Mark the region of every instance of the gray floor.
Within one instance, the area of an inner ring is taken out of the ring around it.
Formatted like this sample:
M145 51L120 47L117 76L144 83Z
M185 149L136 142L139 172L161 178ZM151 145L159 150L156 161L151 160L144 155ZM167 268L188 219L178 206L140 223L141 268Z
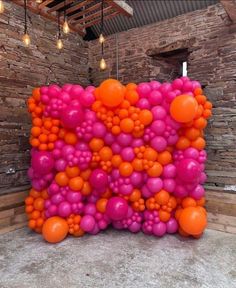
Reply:
M6 288L35 288L58 288L85 287L98 288L111 288L115 287L124 288L146 288L170 287L193 288L202 287L227 288L236 287L236 236L219 232L208 230L200 240L184 239L174 236L167 236L159 239L141 234L136 235L126 232L110 230L96 236L86 236L82 238L68 238L61 243L54 245L45 243L40 236L25 229L22 229L0 237L0 288Z

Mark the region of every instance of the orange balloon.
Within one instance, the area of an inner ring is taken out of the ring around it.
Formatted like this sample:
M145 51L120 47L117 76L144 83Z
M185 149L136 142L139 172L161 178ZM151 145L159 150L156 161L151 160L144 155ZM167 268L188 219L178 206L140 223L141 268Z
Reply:
M143 111L142 109L139 115L139 119L142 124L146 126L147 125L148 125L152 122L153 118L153 116L151 112L149 110L145 109Z
M197 205L196 201L191 197L187 197L183 199L181 204L183 208L192 207L196 207Z
M124 118L126 119L122 119L120 123L120 127L123 132L128 133L132 132L134 128L134 122L133 120L129 118Z
M166 222L170 219L171 215L169 212L165 211L164 211L160 209L159 212L159 217L161 221Z
M68 225L66 220L60 217L56 216L55 216L48 219L44 222L42 230L42 234L45 240L50 243L57 243L61 241L67 236L69 229Z
M204 129L207 125L207 120L205 118L201 117L197 119L194 121L194 127L198 129Z
M35 209L39 211L43 211L44 209L44 199L40 197L36 199L35 200L33 205Z
M41 128L37 126L35 126L31 128L31 132L32 136L36 137L40 135L41 133Z
M82 189L84 182L82 178L78 176L77 177L71 178L69 181L69 186L72 190L76 191L80 191Z
M136 158L132 161L132 165L135 171L142 171L143 169L143 161L140 159Z
M179 95L181 96L177 96L172 102L170 106L170 113L173 119L181 123L185 123L189 122L193 120L197 112L198 106L198 104L194 97L193 97L189 95Z
M152 167L151 167L147 170L147 174L151 177L159 177L162 173L163 172L163 168L161 164L157 162L155 162Z
M125 97L129 102L132 106L133 105L136 104L139 99L139 97L138 93L134 90L127 90L125 96Z
M203 150L204 149L206 145L206 141L201 137L198 137L197 139L191 142L191 147L195 148L199 150Z
M99 199L96 203L96 207L99 212L104 213L105 213L106 209L106 204L107 206L108 199L104 198Z
M130 194L129 199L132 203L133 202L138 201L141 197L141 191L137 189L134 189L132 193Z
M89 184L90 183L86 181L86 183L85 181L81 190L81 194L85 196L90 195L92 191L91 185Z
M120 155L114 155L111 160L112 165L115 167L119 167L122 162L122 159Z
M99 97L102 103L106 106L111 108L116 107L120 105L124 99L125 87L118 81L114 79L107 79L101 83L98 89L99 89Z
M78 176L80 172L80 169L76 166L73 167L67 166L65 171L66 171L67 176L70 178L72 178Z
M89 147L90 147L92 151L97 152L104 146L104 141L101 139L97 138L93 138L89 143Z
M204 208L196 206L198 207L188 207L183 209L180 215L179 220L180 227L181 227L183 231L191 235L198 235L202 233L206 227L207 225L207 219L206 214L202 209Z
M143 156L145 159L152 161L156 161L157 157L157 154L156 150L152 149L154 148L149 147L147 148L146 148L144 153Z
M126 176L127 177L131 175L133 171L133 166L128 162L122 162L119 167L119 171L122 176Z
M176 148L182 150L186 149L186 148L190 147L191 143L190 141L187 137L181 136L180 136L176 144Z
M66 186L68 184L69 180L66 173L64 172L60 172L56 174L55 180L58 185L62 186Z
M129 90L136 90L137 86L135 83L129 83L126 85L126 89Z
M200 132L199 129L193 128L193 127L191 128L187 128L185 131L185 135L188 139L192 141L196 139L200 136Z
M113 154L111 148L110 148L106 146L104 147L99 151L99 155L101 158L101 160L106 161L111 160Z
M77 138L76 134L71 132L67 132L65 135L64 139L67 144L71 144L72 145L76 144L78 139Z
M156 202L160 205L166 205L168 202L170 198L170 194L166 191L163 188L162 190L157 193L156 193L154 197Z
M158 154L158 162L163 165L166 165L171 163L172 161L172 156L170 152L168 151L164 151Z

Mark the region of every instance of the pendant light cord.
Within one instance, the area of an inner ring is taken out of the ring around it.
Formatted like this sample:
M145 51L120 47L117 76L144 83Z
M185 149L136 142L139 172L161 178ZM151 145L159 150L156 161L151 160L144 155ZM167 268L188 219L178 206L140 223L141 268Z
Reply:
M60 12L58 12L58 39L62 38L61 37L61 33L60 22Z
M28 0L24 0L24 19L25 17L24 21L25 19L24 28L24 34L28 33L27 32L27 5L26 1Z
M64 23L66 19L66 7L65 9L66 5L66 0L64 0Z
M101 3L101 33L99 34L103 34L104 24L104 0L102 0ZM101 43L101 48L102 58L104 54L104 45L105 44Z

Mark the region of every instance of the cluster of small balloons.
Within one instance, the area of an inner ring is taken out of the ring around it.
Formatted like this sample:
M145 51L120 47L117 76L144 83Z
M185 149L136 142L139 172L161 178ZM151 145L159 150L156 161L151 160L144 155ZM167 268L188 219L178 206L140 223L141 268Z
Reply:
M28 108L32 118L32 126L30 140L32 146L31 155L31 166L27 172L33 186L25 200L26 210L29 220L29 227L39 233L49 242L55 243L64 239L67 235L82 236L86 233L96 234L111 225L117 229L127 229L134 233L142 231L146 234L160 237L167 233L179 233L184 236L200 237L206 227L205 192L203 185L206 180L205 165L207 158L203 131L211 114L212 105L204 95L199 82L191 80L187 77L182 77L170 83L161 83L157 81L123 85L117 80L107 79L97 88L90 86L85 89L81 85L65 84L64 86L52 85L34 89L32 95L28 101Z

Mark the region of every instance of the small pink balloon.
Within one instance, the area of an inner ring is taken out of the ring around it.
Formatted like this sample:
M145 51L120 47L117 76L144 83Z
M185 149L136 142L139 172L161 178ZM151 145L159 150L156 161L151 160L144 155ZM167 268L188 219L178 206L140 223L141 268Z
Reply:
M151 141L151 147L155 149L157 152L161 152L165 150L167 146L167 142L166 139L161 136L158 136L154 137Z
M156 236L161 237L166 233L167 227L166 229L166 224L164 222L160 222L158 223L153 225L153 234Z
M51 153L46 151L37 151L39 152L35 152L31 160L32 167L36 173L43 174L41 175L48 174L53 169L54 165L54 160Z
M83 122L84 118L84 113L81 107L68 106L68 107L63 110L62 112L61 119L62 123L65 128L73 129L75 128Z
M83 91L80 96L80 100L81 104L85 107L89 107L94 103L95 99L94 95L91 92L87 91Z
M152 194L159 192L163 187L163 180L162 182L161 178L149 178L147 181L146 186L147 184L147 187Z
M167 233L172 234L177 232L178 228L178 223L175 218L171 217L167 223L166 222Z
M123 149L122 148L121 155L122 159L125 161L131 162L135 157L135 154L132 148L131 147L127 147Z
M128 211L128 205L126 200L120 197L111 197L108 201L106 207L106 213L109 218L114 221L122 220L122 219L126 218Z
M71 213L71 207L70 203L66 202L68 201L64 201L60 203L58 207L58 213L60 217L64 217L64 218L69 216Z
M161 106L156 106L154 107L153 107L151 111L153 115L154 120L161 120L165 119L165 118L167 114L166 110Z
M82 217L80 224L81 229L85 231L86 232L91 232L94 228L96 223L94 217L90 215L86 215Z
M200 198L204 197L205 193L204 187L200 185L197 185L196 188L189 193L190 197L191 197L197 200L202 199Z
M157 105L161 104L162 100L163 100L163 96L162 95L159 91L155 90L154 90L149 94L148 99L151 105Z

